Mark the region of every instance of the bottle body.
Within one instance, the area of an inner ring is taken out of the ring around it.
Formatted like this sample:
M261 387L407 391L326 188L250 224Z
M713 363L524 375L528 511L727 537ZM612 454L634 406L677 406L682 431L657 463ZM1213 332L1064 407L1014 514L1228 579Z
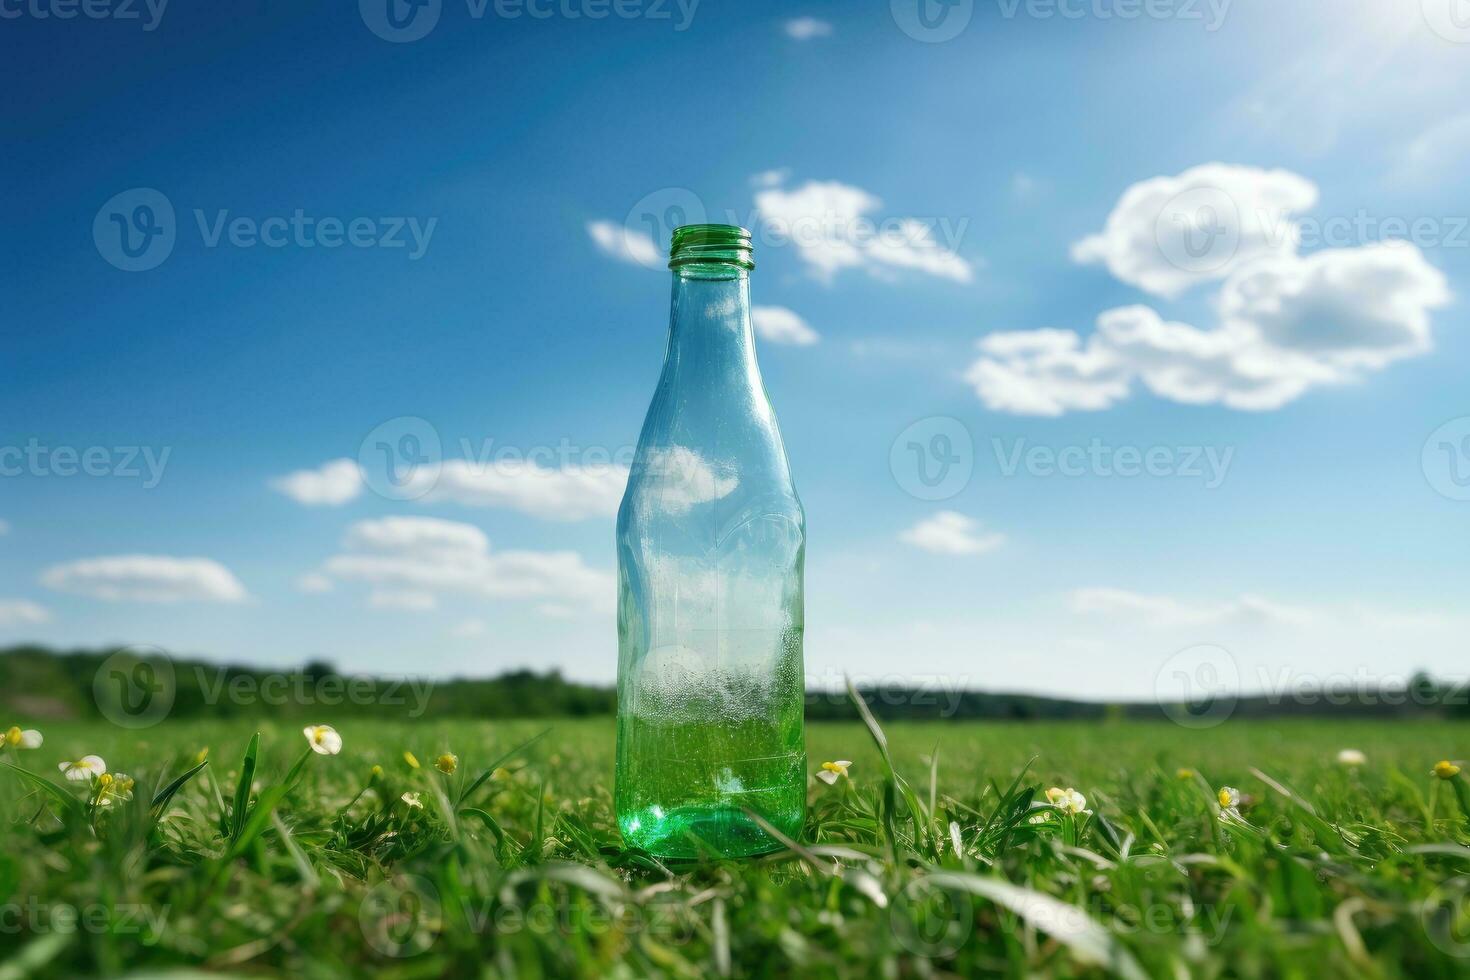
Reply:
M668 354L637 448L617 527L619 648L616 811L625 842L665 857L742 856L781 846L748 815L751 810L789 837L799 834L805 810L804 683L803 661L805 522L774 415L766 398L753 353L746 270L716 262L676 268Z

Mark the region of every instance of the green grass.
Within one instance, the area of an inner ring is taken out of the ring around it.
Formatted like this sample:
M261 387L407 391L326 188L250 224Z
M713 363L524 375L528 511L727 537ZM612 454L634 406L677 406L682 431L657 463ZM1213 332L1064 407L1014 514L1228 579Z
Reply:
M43 748L4 756L45 777L59 794L0 768L0 895L0 976L142 973L185 968L239 974L428 976L1009 975L1464 977L1470 970L1470 902L1462 900L1470 864L1465 774L1446 781L1429 775L1435 761L1470 756L1470 727L1442 722L1232 722L1205 732L1162 724L902 724L887 729L895 780L863 725L809 725L810 760L853 759L850 782L811 783L806 831L794 849L755 860L669 866L620 846L611 809L613 719L536 723L339 724L345 745L338 756L306 755L300 728L171 722L133 733L106 725L50 724ZM55 762L87 753L138 779L131 801L88 806L86 784L60 781ZM1092 812L1074 817L1045 808L1045 789L1075 786ZM157 808L152 797L208 748L208 764ZM1245 796L1239 815L1221 814L1215 793L1228 784ZM1347 747L1365 750L1369 764L1354 770L1334 760ZM548 727L549 732L472 785L497 759ZM452 777L431 768L444 750L460 759Z

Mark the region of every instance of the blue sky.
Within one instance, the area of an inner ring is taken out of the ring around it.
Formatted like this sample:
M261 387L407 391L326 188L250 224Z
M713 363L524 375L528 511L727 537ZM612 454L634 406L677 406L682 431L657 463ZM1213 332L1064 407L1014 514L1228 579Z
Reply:
M0 642L146 643L214 659L285 665L324 656L344 669L477 675L525 665L610 681L616 661L610 590L619 471L598 464L634 443L662 358L669 290L645 218L693 211L754 227L760 361L809 517L807 661L815 681L900 674L971 687L1146 698L1202 660L1248 687L1463 670L1466 502L1455 478L1470 471L1466 396L1470 115L1470 40L1449 0L1334 4L1332 14L1257 0L963 2L915 21L913 4L633 3L599 19L596 0L483 7L445 0L424 37L396 42L374 3L330 9L105 6L68 20L37 0L1 7L6 144L4 478L0 485ZM380 424L392 444L423 429L432 429L446 462L433 489L414 500L382 495L351 461ZM971 476L933 500L891 450L962 431ZM1123 476L1096 459L1119 453L1153 454L1154 475ZM95 475L68 472L67 453L91 450Z

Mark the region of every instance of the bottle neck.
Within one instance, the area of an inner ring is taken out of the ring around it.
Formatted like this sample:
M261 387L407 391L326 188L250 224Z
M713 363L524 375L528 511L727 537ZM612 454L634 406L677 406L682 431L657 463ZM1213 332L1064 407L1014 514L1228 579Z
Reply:
M749 278L746 270L730 263L710 263L685 265L674 270L670 328L664 375L666 381L675 382L690 395L700 391L728 396L739 389L759 396L762 390L755 352L750 312Z

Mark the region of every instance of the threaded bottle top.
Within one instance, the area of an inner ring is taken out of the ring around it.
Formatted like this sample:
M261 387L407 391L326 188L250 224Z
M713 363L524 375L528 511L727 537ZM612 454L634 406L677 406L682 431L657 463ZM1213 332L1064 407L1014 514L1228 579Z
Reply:
M696 263L730 263L747 270L754 268L751 232L738 226L718 224L683 225L674 230L671 241L669 267L673 269Z

